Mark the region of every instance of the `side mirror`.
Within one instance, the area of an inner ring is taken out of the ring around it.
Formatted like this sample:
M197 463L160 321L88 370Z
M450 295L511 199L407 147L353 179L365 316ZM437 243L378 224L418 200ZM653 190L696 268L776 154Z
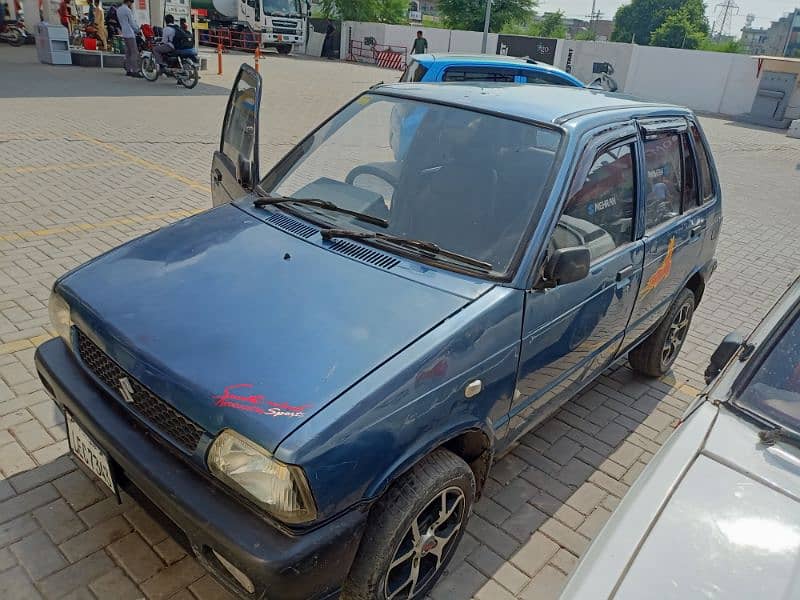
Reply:
M741 333L733 332L725 336L711 356L709 364L704 373L704 379L707 384L717 377L722 370L741 347L744 343L744 337Z
M584 246L556 249L549 258L545 266L543 275L548 287L553 287L570 283L581 280L587 276L589 272L590 262L590 254L589 249Z

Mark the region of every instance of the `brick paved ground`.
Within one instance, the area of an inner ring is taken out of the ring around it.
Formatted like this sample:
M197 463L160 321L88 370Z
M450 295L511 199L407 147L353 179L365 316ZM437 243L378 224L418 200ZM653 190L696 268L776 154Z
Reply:
M123 78L119 72L38 66L33 48L0 47L0 408L0 599L47 598L225 598L225 592L127 497L121 507L68 458L63 420L39 385L31 362L35 346L49 336L46 303L51 283L61 273L126 240L209 205L206 181L211 155L237 57L226 57L226 75L208 75L191 93L162 80L154 84ZM703 121L714 147L726 196L725 222L719 248L720 268L709 286L675 371L658 382L636 377L625 367L608 374L536 431L497 464L449 574L431 594L438 599L554 598L591 540L671 430L672 424L701 386L701 372L718 339L731 329L751 329L798 271L800 143L775 132L706 117ZM268 56L261 65L266 81L261 155L272 163L308 129L358 91L378 81L395 77L393 72L343 64Z

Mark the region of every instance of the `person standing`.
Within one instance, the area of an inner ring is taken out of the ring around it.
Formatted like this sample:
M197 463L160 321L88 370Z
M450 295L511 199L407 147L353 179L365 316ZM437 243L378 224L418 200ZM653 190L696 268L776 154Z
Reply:
M427 52L428 48L428 44L427 40L423 36L423 32L419 30L416 35L416 37L413 42L412 47L411 54L423 54Z
M325 35L325 38L323 43L322 56L330 59L334 59L334 38L336 31L335 27L331 19L327 19Z
M101 6L101 0L94 0L94 5L91 10L94 17L94 25L96 29L96 34L100 41L104 50L108 50L108 34L105 23L105 17L104 12Z
M137 78L143 77L140 71L138 47L136 40L136 33L139 28L132 11L133 0L124 0L122 5L117 9L116 14L120 27L125 46L125 63L126 75Z

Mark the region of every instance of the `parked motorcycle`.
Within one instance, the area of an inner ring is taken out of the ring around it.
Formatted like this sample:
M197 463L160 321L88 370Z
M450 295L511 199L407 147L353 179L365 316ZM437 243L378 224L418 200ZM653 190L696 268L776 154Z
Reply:
M152 51L153 45L153 38L138 36L137 40L140 50L140 62L142 74L146 80L153 82L157 80L161 74L176 79L178 83L188 89L194 88L199 83L199 61L197 57L197 50L194 48L175 50L164 57L167 66L162 68L157 64Z
M26 43L27 33L21 25L14 21L7 21L0 26L0 40L4 41L15 47L21 46Z

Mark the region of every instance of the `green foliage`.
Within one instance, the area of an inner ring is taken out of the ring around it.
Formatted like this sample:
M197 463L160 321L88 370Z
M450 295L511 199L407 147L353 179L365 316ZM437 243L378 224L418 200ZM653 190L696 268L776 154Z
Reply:
M588 28L577 33L575 37L576 40L589 41L595 41L597 38L597 33Z
M443 17L445 26L449 28L466 30L483 31L486 6L486 0L439 0L439 12ZM490 31L497 32L502 30L507 23L524 23L528 21L537 3L537 0L493 0L490 24Z
M408 0L322 0L320 13L325 17L336 17L346 20L369 22L404 23L408 22Z
M668 18L678 12L682 12L682 16L673 18L667 28L658 35L660 40L670 39L683 25L688 25L688 34L693 35L698 32L705 36L708 32L708 25L705 15L705 7L702 0L632 0L632 2L621 7L617 11L614 18L615 26L611 41L630 42L634 40L636 44L647 45L651 43L651 36L664 25Z
M558 11L554 13L546 13L541 17L538 18L532 14L524 21L505 24L501 30L502 33L531 36L535 37L562 38L566 38L566 28L563 22L564 15L563 11Z
M710 40L711 39L705 38L699 47L700 50L727 53L744 53L746 50L740 42L736 40L731 40L722 42Z
M697 28L697 24L693 22L686 10L681 9L668 15L663 22L652 34L650 38L650 45L657 46L675 48L697 49L705 41L705 33Z

